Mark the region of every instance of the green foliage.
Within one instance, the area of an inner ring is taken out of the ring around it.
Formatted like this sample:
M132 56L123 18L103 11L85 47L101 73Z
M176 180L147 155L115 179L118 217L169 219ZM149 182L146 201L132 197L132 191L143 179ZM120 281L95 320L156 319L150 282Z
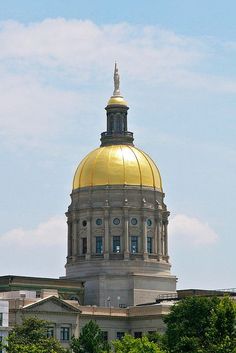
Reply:
M116 340L112 342L114 348L116 353L164 353L157 345L156 343L149 341L148 337L144 337L135 339L134 337L129 335L125 335L121 340Z
M235 304L230 298L226 297L222 298L214 297L209 298L205 297L191 297L185 299L173 306L173 307L170 313L164 320L167 325L166 338L166 344L167 348L170 353L233 353L236 345L236 333L235 329L236 311Z
M104 341L102 334L102 332L96 322L95 322L91 320L91 321L82 328L81 333L79 338L74 338L73 336L71 343L71 347L74 353L96 353L109 352L109 347L108 343Z
M47 321L37 319L36 317L29 317L31 318L24 319L22 325L16 325L13 329L9 334L7 345L5 347L6 352L13 353L65 353L67 352L61 345L59 341L53 338L46 338L47 328L49 324Z
M146 335L146 337L147 337L149 341L154 343L159 347L164 350L166 345L165 342L166 338L165 335L161 334L157 332L151 332Z

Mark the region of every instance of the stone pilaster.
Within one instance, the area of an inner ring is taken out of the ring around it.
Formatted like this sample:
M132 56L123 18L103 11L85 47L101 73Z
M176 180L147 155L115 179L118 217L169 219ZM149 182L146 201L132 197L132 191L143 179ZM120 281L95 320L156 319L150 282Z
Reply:
M154 220L154 232L153 243L154 241L153 246L153 252L156 256L158 253L158 219L157 215L155 215Z
M124 259L127 260L129 259L130 255L129 237L129 215L128 208L124 208Z
M142 236L143 242L142 240L143 246L143 258L146 259L148 258L147 245L147 217L143 216L143 238Z
M87 254L86 252L85 258L86 260L90 260L91 256L91 252L92 238L91 225L92 219L91 215L90 215L87 220Z
M168 220L165 220L163 226L163 231L164 235L163 233L164 247L164 257L167 262L168 262L169 258L168 251Z
M73 260L75 260L78 254L78 242L77 225L77 221L78 220L74 219L72 225L72 254Z
M67 221L68 231L68 239L67 237L68 245L68 257L69 259L72 255L72 231L71 222Z
M162 235L162 219L159 213L157 228L158 234L157 233L158 243L158 261L160 261L162 259L163 253Z
M109 236L109 206L107 206L104 211L104 223L105 229L104 236L104 259L109 259L109 251L110 247Z

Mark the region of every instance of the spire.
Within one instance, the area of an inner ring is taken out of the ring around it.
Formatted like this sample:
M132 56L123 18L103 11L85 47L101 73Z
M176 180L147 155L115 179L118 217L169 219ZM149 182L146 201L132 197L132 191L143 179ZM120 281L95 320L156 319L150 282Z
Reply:
M133 133L127 130L127 115L128 107L127 103L121 95L120 92L120 78L117 64L115 61L114 76L114 90L113 94L109 100L107 105L105 109L106 109L107 113L107 130L101 134L101 146L120 144L124 144L133 145Z
M118 71L118 67L117 62L115 62L114 75L114 89L113 96L120 96L120 77Z

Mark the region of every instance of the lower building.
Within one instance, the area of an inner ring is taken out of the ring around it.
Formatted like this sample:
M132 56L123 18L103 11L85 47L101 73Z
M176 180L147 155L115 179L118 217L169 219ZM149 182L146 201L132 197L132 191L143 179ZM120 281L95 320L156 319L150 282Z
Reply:
M9 322L9 302L4 300L1 300L0 298L0 352L3 353L4 353L4 349L2 347L1 349L1 344L5 341L8 335L9 329L10 331Z
M165 328L163 321L163 316L168 314L172 302L155 303L149 305L123 308L119 308L110 306L105 307L89 306L82 305L75 299L62 299L57 291L48 289L40 291L40 295L34 290L22 290L17 290L0 292L0 319L2 316L2 332L1 336L3 341L7 336L9 328L21 323L24 318L35 316L49 322L48 331L48 335L57 338L67 348L72 336L78 337L82 327L91 320L95 320L103 332L106 339L109 340L120 338L126 333L132 334L136 337L139 335L143 335L149 332L164 332ZM24 277L25 282L28 277ZM36 283L39 278L35 278Z

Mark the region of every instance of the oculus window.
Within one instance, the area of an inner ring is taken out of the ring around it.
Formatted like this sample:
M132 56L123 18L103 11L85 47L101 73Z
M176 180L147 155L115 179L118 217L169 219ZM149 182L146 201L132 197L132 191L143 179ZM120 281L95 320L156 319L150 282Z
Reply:
M103 219L100 218L96 219L96 225L100 226L101 224L102 226L102 220Z
M131 221L132 226L133 225L137 225L138 221L137 218L132 218Z
M114 218L113 221L114 226L115 225L119 225L120 223L120 219L118 218Z
M152 220L150 219L148 219L147 222L148 227L151 227L152 223Z

